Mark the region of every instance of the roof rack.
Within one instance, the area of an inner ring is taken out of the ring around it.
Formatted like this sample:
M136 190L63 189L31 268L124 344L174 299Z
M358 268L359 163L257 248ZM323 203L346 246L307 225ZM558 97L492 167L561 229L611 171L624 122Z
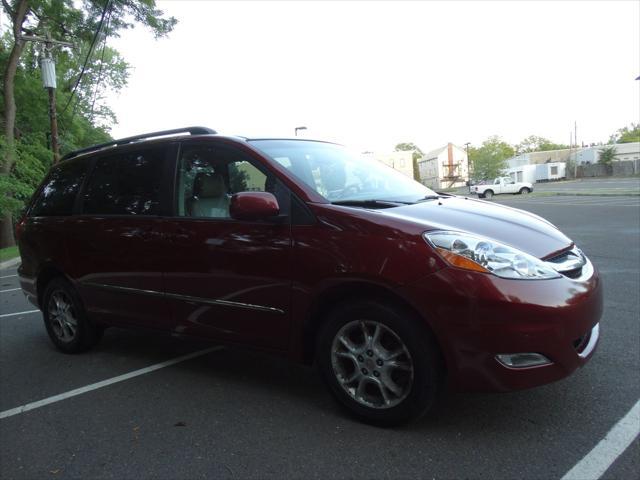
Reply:
M73 151L63 156L61 160L66 160L88 152L96 151L110 146L123 145L145 139L183 133L188 133L192 135L213 134L218 133L214 130L206 127L194 126L195 127L190 127L175 129L154 132L128 137L104 143Z

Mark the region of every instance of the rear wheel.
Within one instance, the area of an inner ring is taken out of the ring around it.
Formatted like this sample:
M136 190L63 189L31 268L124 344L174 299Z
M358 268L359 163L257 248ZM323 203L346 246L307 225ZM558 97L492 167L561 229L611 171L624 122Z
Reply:
M440 390L442 369L435 343L413 315L400 309L370 301L361 301L339 306L329 315L319 338L317 353L318 365L325 381L335 398L354 415L365 422L388 426L403 423L422 415L432 406Z
M486 190L484 193L484 198L489 199L490 199L494 196L494 192L491 190Z
M95 345L101 337L103 330L90 323L79 297L71 285L65 280L61 278L56 278L47 285L43 298L43 313L45 325L50 338L57 348L66 353L76 353L84 351Z
M521 195L525 195L530 193L530 189L526 188L528 187L522 187L519 192Z

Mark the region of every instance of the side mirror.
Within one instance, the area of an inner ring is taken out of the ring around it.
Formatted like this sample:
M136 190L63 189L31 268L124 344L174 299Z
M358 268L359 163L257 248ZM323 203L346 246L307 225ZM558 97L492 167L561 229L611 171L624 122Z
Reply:
M231 197L229 209L231 218L238 220L259 220L277 216L280 210L276 197L272 194L267 192L240 192Z

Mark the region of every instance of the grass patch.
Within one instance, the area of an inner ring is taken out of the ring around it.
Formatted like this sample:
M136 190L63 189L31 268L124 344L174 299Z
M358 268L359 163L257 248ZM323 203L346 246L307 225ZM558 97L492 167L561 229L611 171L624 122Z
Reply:
M19 256L19 251L17 246L11 246L13 247L8 247L0 249L0 262L2 262L15 258Z

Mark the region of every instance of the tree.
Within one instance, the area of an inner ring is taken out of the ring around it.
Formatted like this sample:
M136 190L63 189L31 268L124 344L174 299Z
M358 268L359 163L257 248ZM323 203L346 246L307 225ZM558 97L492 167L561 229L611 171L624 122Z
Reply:
M609 166L615 158L617 151L615 146L608 146L598 151L599 155L598 163Z
M534 135L531 135L520 142L515 148L517 154L519 154L541 151L546 151L564 149L568 149L570 146L563 144L557 144L552 142L546 138Z
M63 50L58 56L58 76L57 103L61 106L60 117L61 136L65 136L67 148L85 145L97 138L108 138L108 126L116 119L106 104L99 88L120 89L126 82L126 64L115 50L97 46L100 32L106 37L117 36L119 31L141 24L149 28L156 38L168 34L176 23L175 17L163 18L163 12L155 8L155 0L86 0L79 2L72 0L1 0L5 16L9 17L11 29L2 39L1 49L3 80L2 97L2 163L0 171L0 191L6 198L0 202L0 248L13 244L12 216L20 202L21 185L17 185L12 177L23 158L36 159L25 152L20 157L21 143L42 142L41 135L49 129L39 130L33 126L32 118L22 123L20 110L27 104L20 103L20 95L16 90L21 71L32 78L37 78L38 62L36 47L23 39L23 35L44 36L47 32L57 39L73 42L81 48ZM31 103L42 97L42 86L35 96L22 96L24 102ZM28 90L35 87L27 78L22 86ZM41 104L39 117L46 113L46 102Z
M507 143L501 140L500 136L492 136L485 140L479 148L471 147L469 150L469 156L473 169L473 176L475 180L490 179L501 175L502 171L506 168L506 160L514 155L515 152L513 147Z
M636 124L632 123L630 126L626 126L620 129L618 129L616 133L610 136L609 144L618 143L625 143L640 142L640 124Z
M423 153L420 148L413 143L409 142L407 143L400 143L395 146L395 151L409 151L413 152L412 156L413 166L413 176L416 181L421 181L419 169L418 164L418 160L422 158L424 154Z

